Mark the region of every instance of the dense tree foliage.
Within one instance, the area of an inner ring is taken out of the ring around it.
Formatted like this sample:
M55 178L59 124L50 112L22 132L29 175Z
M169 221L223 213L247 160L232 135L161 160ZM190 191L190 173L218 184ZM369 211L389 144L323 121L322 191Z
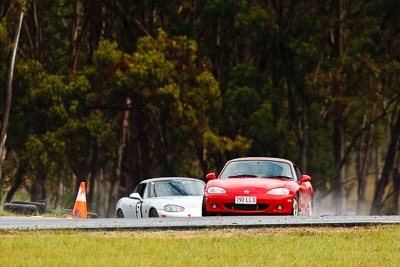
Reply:
M268 156L288 158L296 163L303 172L311 175L318 200L331 199L332 207L338 213L349 211L346 202L355 191L356 213L395 214L399 213L400 121L400 4L397 0L279 1L210 0L132 1L116 0L91 1L12 0L0 2L0 113L5 114L8 74L20 12L25 12L16 58L12 91L12 103L7 134L5 159L0 180L0 201L10 201L18 191L34 201L43 200L55 207L71 208L80 182L87 182L89 208L106 217L114 216L114 209L117 199L128 194L143 179L160 176L189 176L204 179L206 172L218 172L227 159L244 156Z

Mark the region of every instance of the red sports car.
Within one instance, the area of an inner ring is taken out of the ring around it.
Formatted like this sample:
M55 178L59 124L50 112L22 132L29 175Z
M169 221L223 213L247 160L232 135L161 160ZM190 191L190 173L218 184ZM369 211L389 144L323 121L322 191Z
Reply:
M311 183L311 177L307 175L302 175L298 168L289 160L277 158L259 157L248 157L235 159L228 161L217 178L215 173L209 173L206 177L208 181L205 188L202 212L202 216L219 215L262 215L266 214L275 215L297 215L302 214L311 216L313 208L313 189Z

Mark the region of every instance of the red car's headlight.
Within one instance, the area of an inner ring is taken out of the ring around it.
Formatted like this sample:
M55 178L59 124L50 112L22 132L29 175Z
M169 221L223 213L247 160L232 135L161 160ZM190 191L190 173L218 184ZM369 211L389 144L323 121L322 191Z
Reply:
M275 195L287 195L291 192L286 188L274 188L276 189L272 189L268 191L268 194Z
M226 190L224 188L212 186L208 188L207 191L210 194L221 194L226 193Z

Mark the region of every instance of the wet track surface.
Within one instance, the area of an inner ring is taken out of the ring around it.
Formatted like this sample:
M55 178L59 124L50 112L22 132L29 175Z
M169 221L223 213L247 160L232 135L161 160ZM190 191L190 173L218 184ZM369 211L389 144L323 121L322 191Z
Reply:
M320 226L331 227L345 227L390 224L400 224L400 216L345 216L323 215L310 217L302 216L295 217L291 216L236 216L222 217L218 216L214 217L188 218L160 218L138 219L105 218L85 219L62 218L44 217L0 217L0 230L63 230L68 229L85 230L146 230L157 229L180 230L191 230L213 228L243 228L266 227L316 227Z

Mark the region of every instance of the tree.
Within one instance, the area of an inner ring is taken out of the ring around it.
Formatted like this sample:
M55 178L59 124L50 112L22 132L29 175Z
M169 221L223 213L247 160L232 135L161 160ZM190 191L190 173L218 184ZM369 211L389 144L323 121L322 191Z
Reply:
M394 114L395 118L394 123L391 127L390 139L387 153L386 154L385 162L382 171L381 178L377 181L376 188L373 199L370 213L373 215L381 213L382 207L382 200L387 186L389 182L390 174L391 176L394 167L395 159L397 152L396 152L400 136L400 112L396 109Z
M8 71L7 88L5 108L2 119L1 129L0 136L0 186L2 183L2 176L4 160L6 155L6 142L9 119L11 107L12 94L13 88L13 83L14 69L16 56L21 29L24 16L24 4L23 6L20 15L18 24L16 29L14 41L14 45L10 59L10 63ZM0 196L1 198L1 193Z

